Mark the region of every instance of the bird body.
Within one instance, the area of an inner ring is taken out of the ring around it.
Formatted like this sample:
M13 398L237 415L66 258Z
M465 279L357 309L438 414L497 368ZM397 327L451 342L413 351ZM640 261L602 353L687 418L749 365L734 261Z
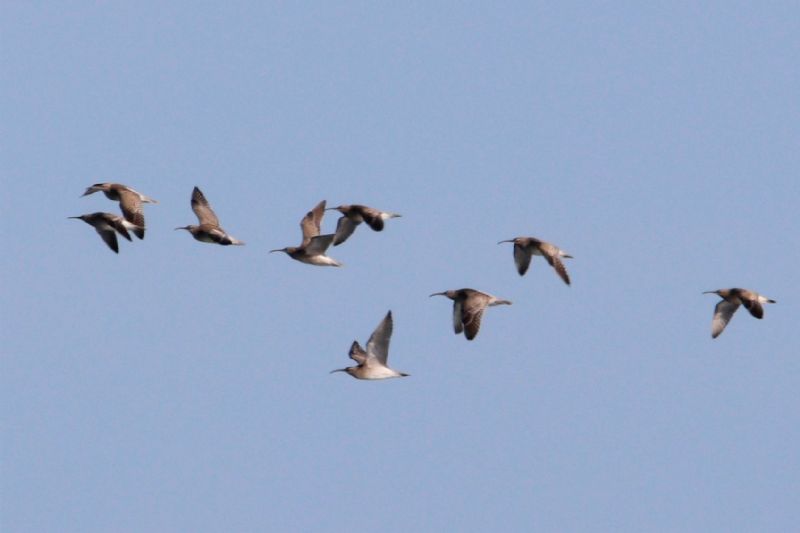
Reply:
M140 193L125 185L116 183L99 183L88 187L82 196L86 196L99 191L104 193L107 198L120 203L120 207L126 220L137 226L133 230L134 234L140 239L144 239L145 225L142 203L158 203L157 201Z
M712 321L712 338L718 337L725 328L737 309L742 305L749 311L751 315L758 319L762 319L764 315L763 303L777 303L775 301L748 289L736 288L729 289L721 289L714 291L705 291L704 294L716 294L722 298L715 307L714 315Z
M393 329L393 320L391 310L385 317L370 336L365 351L358 342L354 341L350 348L349 357L360 364L356 366L333 370L331 373L338 372L345 372L357 379L375 380L409 376L409 374L389 368L387 363L389 344Z
M362 205L354 204L352 205L342 205L326 209L327 210L338 210L342 215L337 222L337 226L333 243L336 246L346 241L349 236L353 233L358 225L365 221L374 231L382 231L384 227L384 221L392 218L401 217L402 215L395 213L381 211L377 209Z
M334 240L334 234L320 235L321 221L324 214L326 201L324 200L319 203L301 219L300 224L303 238L300 246L270 250L270 253L279 252L284 252L293 259L308 264L318 266L333 266L338 267L343 266L340 262L326 255L326 251Z
M521 276L527 272L533 255L543 256L567 285L570 285L570 279L561 258L571 258L573 257L553 244L531 237L518 237L513 239L499 241L498 244L508 242L514 242L514 260L518 271Z
M463 333L468 340L473 340L477 334L479 330L483 313L486 307L500 305L512 305L511 301L499 298L480 291L468 288L450 290L429 295L441 295L445 296L454 301L453 310L453 326L456 334Z
M192 209L199 221L200 225L189 225L182 227L175 228L176 230L181 229L189 231L195 239L201 242L218 244L223 245L242 245L246 244L230 235L220 226L218 218L200 189L195 186L192 193L191 204Z
M118 240L116 234L118 233L131 242L131 239L128 230L137 231L138 227L120 216L109 213L101 212L92 213L68 218L82 220L93 227L103 240L115 253L119 253Z

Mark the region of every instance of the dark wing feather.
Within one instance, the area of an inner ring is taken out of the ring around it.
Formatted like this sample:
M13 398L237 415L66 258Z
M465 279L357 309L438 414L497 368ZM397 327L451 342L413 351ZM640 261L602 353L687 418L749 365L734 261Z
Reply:
M201 225L207 225L217 227L219 227L219 220L204 195L198 187L194 187L192 195L191 202L192 209L196 215Z
M462 333L464 329L463 324L462 307L462 303L460 299L454 300L453 309L453 324L455 333L458 334Z
M532 257L532 252L528 247L519 244L515 242L513 252L515 264L519 273L521 276L525 274L529 268Z
M111 229L102 229L96 228L97 233L98 233L106 244L117 254L119 250L118 244L118 240L115 232Z
M750 299L740 298L744 306L750 313L754 317L758 319L762 319L764 315L764 310L762 304L756 300Z
M126 227L124 224L124 219L121 217L109 214L106 214L105 219L113 228L125 238L130 241L132 240Z
M352 345L349 353L349 357L358 363L363 364L366 360L368 356L367 354L356 340Z
M384 227L384 221L381 215L381 211L369 207L361 206L360 209L362 217L367 224L375 231L382 231Z
M570 279L563 263L558 255L545 254L545 257L550 265L554 268L557 273L566 284L570 286Z
M464 327L465 335L468 340L473 340L478 333L480 326L482 317L485 307L472 307L464 306L463 309L462 318Z

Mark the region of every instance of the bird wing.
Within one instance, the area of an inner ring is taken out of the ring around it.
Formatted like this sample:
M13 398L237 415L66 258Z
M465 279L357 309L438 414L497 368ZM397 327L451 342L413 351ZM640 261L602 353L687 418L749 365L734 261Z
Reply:
M320 255L324 254L334 240L334 234L329 234L325 235L319 235L311 238L305 245L305 250L308 255Z
M125 238L130 241L132 240L125 225L125 220L121 217L110 214L106 214L104 218L111 227L113 234L113 230L115 230L119 233Z
M752 299L750 298L744 298L740 297L741 301L744 306L750 313L754 318L762 319L764 315L764 310L762 305L757 299L757 297Z
M514 248L513 252L515 264L520 275L524 275L528 271L532 257L532 251L527 247L514 242Z
M474 339L478 332L480 327L481 321L485 306L477 302L467 300L462 306L462 319L466 338L470 340Z
M463 330L462 304L462 301L459 299L455 299L453 306L453 322L454 330L456 334L460 334Z
M355 230L358 224L358 223L345 216L341 216L338 221L333 245L335 246L346 241Z
M717 303L712 321L712 338L715 338L720 335L727 325L735 311L739 308L739 303L731 303L726 300L722 300Z
M350 348L349 355L350 358L355 361L359 364L364 364L368 357L367 353L363 349L357 341L354 341Z
M126 220L139 227L132 231L139 239L143 239L145 223L140 195L134 191L125 189L120 191L120 207Z
M104 228L95 227L96 231L107 245L117 254L119 250L118 244L118 240L116 234L114 230L108 227Z
M367 224L375 231L382 231L384 227L384 221L381 215L381 211L377 209L369 207L363 206L359 206L361 213L362 217Z
M373 332L368 341L366 350L368 355L376 358L378 362L385 366L387 363L390 340L393 330L393 318L390 310L385 317Z
M327 201L323 200L304 216L300 223L303 236L303 240L302 245L305 246L310 239L320 234L321 221L324 213L326 202Z
M570 286L570 279L565 267L559 255L559 250L555 248L555 250L550 247L542 247L541 249L548 263L554 268L557 273L566 284Z
M219 220L204 195L198 187L194 187L192 195L191 202L192 209L197 217L201 225L205 224L210 226L219 227Z

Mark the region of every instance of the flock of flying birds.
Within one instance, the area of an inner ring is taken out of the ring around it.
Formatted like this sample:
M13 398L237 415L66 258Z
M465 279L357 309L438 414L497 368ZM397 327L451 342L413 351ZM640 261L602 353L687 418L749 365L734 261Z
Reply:
M382 231L385 221L402 215L360 205L344 205L328 208L324 199L301 219L302 240L299 246L291 246L269 251L283 252L296 261L318 266L343 266L340 262L326 255L327 248L344 243L363 221L374 231ZM83 196L102 191L108 199L119 202L123 216L105 212L96 212L68 218L80 219L93 227L103 240L115 253L119 252L117 233L132 242L129 231L140 239L144 239L145 229L143 203L159 203L125 185L114 183L98 183L87 188ZM355 340L351 346L349 356L359 365L335 370L331 372L345 372L356 378L373 380L409 376L390 368L387 363L389 344L393 329L392 315L390 310L370 336L365 349ZM430 294L445 296L453 301L453 326L456 334L463 333L468 340L474 339L479 330L483 313L488 306L511 305L512 302L474 289L464 288ZM751 290L735 288L704 292L718 295L721 299L716 305L712 322L712 338L720 335L741 304L756 318L763 319L764 311L762 304L777 302ZM523 276L527 271L534 255L544 257L566 285L570 285L570 279L561 258L573 258L555 245L532 237L518 237L497 243L513 243L513 257L518 273ZM199 187L194 187L191 198L191 207L198 219L198 225L189 225L176 228L186 230L198 241L223 245L244 245L245 243L228 234L220 225L219 220ZM336 210L341 213L335 233L321 235L321 223L325 210Z

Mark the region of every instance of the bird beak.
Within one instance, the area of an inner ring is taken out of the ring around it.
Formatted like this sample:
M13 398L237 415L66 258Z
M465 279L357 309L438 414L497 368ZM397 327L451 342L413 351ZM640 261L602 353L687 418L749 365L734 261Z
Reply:
M715 294L719 291L705 291L701 294Z
M71 217L66 217L69 219L80 219L80 216L69 216Z
M178 227L174 228L174 230L178 230L182 229L186 230L188 228L186 227Z
M330 374L337 372L346 372L346 369L344 368L340 369L336 369L331 371Z
M283 252L286 250L284 249L273 249L275 250L270 250L269 253L279 252Z
M499 244L509 242L514 242L514 239L508 239L510 240L506 240L498 241L497 244Z
M437 295L445 295L445 293L443 292L439 292L431 294L428 296L431 297Z

